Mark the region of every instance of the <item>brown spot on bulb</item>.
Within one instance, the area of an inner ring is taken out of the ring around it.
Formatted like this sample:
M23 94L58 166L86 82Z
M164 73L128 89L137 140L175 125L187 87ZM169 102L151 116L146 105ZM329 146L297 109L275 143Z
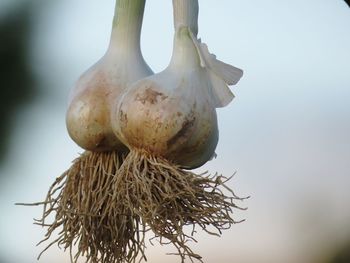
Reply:
M167 145L169 148L173 145L180 143L182 143L182 141L186 141L188 138L188 136L191 131L191 129L194 125L196 119L194 116L193 118L189 120L185 120L182 125L182 128L171 138L167 141Z
M154 104L158 102L158 97L160 97L162 101L169 97L167 96L160 92L158 92L149 87L147 88L146 88L142 94L137 94L136 98L135 99L136 101L140 101L143 105L144 104L147 102L151 103L149 104Z
M128 122L127 114L125 113L121 110L120 113L120 120L123 124L124 122L126 126Z

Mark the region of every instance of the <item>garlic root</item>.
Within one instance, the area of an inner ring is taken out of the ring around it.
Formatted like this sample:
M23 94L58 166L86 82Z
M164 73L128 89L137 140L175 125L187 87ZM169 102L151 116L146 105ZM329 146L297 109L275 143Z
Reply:
M58 238L49 244L42 252L39 257L50 247L55 244L71 251L71 262L76 263L81 256L86 256L86 262L97 263L130 262L135 262L139 254L144 259L144 246L145 230L139 216L131 211L128 206L112 204L116 201L111 194L113 182L116 180L115 175L125 157L116 152L97 153L93 152L86 152L76 159L68 170L55 180L50 189L44 202L32 205L44 205L44 211L41 219L35 220L38 225L48 228L45 237L39 244L44 243L51 238L54 232L58 231ZM45 223L51 215L55 216L53 222ZM73 255L72 249L76 244L78 251Z
M234 209L242 209L234 203L243 200L235 195L225 184L228 179L220 175L197 174L185 170L161 157L155 156L139 150L133 150L126 157L116 152L86 152L75 160L71 168L55 180L50 189L44 202L32 205L44 205L44 211L41 220L36 220L36 224L47 228L45 239L38 244L44 243L51 238L54 232L59 231L58 238L49 244L39 256L55 243L71 251L71 262L76 263L80 257L85 256L87 263L113 263L120 262L133 263L141 259L147 260L145 253L145 233L151 230L154 235L152 239L157 239L161 245L172 244L176 249L183 263L188 258L202 262L201 256L192 251L187 242L194 241L195 228L199 227L208 234L220 236L222 230L227 229L233 224L241 222L235 220L230 216ZM54 214L54 222L46 223L47 219ZM72 248L76 244L78 251L73 255ZM188 234L186 230L189 225L193 230ZM231 194L226 196L225 189Z
M196 241L193 237L196 225L211 235L220 235L222 230L227 229L233 224L239 223L230 216L233 209L242 209L233 202L243 200L236 196L225 184L228 179L218 175L197 174L185 170L161 157L152 155L142 151L132 150L125 159L118 172L118 176L113 177L113 195L110 209L117 211L127 209L133 212L133 217L141 218L144 225L151 229L162 245L174 244L183 263L186 257L202 261L200 255L195 254L188 245L188 240ZM193 226L193 231L186 235L185 226ZM225 195L225 190L230 191L230 196Z

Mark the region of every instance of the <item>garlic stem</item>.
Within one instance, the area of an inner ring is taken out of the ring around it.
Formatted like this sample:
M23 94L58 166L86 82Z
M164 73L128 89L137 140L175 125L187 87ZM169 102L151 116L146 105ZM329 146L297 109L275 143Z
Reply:
M184 26L189 27L194 35L197 36L198 32L198 19L199 7L198 0L173 0L174 15L174 19L175 31L181 27Z
M117 52L120 54L134 54L141 55L140 43L140 39L142 24L143 17L145 5L146 0L116 0L115 11L112 30L111 39L109 47L109 51L113 52Z
M169 67L177 70L182 69L185 71L198 67L200 64L198 53L192 39L191 34L197 37L198 29L198 17L199 9L198 0L173 0L174 23L175 31L173 50L173 53Z

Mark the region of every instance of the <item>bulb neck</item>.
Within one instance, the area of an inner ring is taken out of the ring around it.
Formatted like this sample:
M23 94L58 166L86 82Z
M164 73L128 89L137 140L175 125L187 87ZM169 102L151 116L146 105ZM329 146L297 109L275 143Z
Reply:
M170 68L176 68L177 70L181 70L186 71L200 67L200 58L196 47L190 34L193 34L188 27L180 27L176 32L174 38L173 52L170 64Z
M198 19L199 9L198 0L173 0L174 22L175 32L173 53L171 61L170 66L179 69L189 70L198 67L200 64L200 59L195 45L194 44L192 37L197 38L198 30Z
M116 0L115 10L112 29L111 38L108 51L114 54L127 55L134 54L141 55L140 40L141 31L144 11L145 5L145 0Z

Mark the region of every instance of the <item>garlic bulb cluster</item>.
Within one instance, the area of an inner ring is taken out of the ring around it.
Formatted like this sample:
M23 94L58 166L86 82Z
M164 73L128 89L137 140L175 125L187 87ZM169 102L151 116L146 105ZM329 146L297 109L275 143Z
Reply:
M192 169L201 166L213 156L218 140L217 116L215 108L225 106L232 100L233 95L227 86L237 83L243 72L241 70L217 60L215 56L210 54L206 45L197 40L198 0L174 0L175 30L173 55L169 66L163 71L138 81L129 87L118 102L112 112L112 124L113 130L118 137L129 149L142 150L156 156L160 156L186 169Z
M78 145L87 150L95 151L122 150L125 148L118 138L113 134L110 117L111 107L118 101L121 93L132 83L153 73L142 57L140 46L140 36L145 3L145 0L118 0L116 3L115 14L110 44L108 49L104 56L81 76L71 93L69 101L69 106L66 117L67 128L71 137Z
M235 97L227 86L237 84L244 71L218 60L198 38L198 0L173 0L175 29L173 53L170 63L162 72L154 74L142 57L140 46L140 37L145 0L117 0L110 44L106 54L94 65L81 76L71 94L66 119L67 129L72 139L87 151L74 161L72 166L52 183L45 201L34 205L44 205L44 212L39 224L48 228L45 241L50 238L51 234L62 226L58 238L45 249L56 243L66 248L78 247L77 254L71 256L72 262L77 262L80 256L86 256L86 263L134 263L145 258L145 233L150 230L162 245L173 244L184 263L185 258L201 260L201 256L193 252L188 244L193 238L194 228L198 227L209 234L220 235L223 230L238 222L231 218L231 212L239 207L233 201L241 200L225 184L228 179L220 175L195 174L189 170L202 166L214 156L219 136L216 108L225 106ZM51 224L45 221L54 214L54 220ZM186 233L186 226L192 227L192 233Z

